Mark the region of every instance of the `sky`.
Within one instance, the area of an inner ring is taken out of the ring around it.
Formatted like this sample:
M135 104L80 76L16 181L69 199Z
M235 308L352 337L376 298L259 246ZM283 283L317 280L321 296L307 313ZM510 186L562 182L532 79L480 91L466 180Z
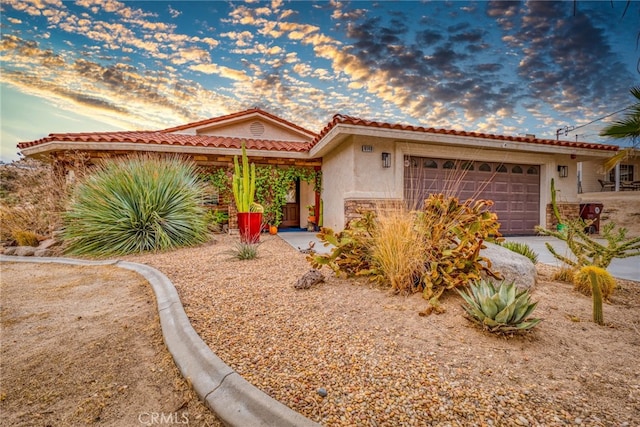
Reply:
M376 121L509 135L531 135L546 138L625 144L597 136L609 120L620 120L634 100L629 90L640 83L640 1L527 1L523 2L463 1L226 1L2 0L0 7L0 99L1 161L18 159L16 143L45 137L48 133L132 130L156 130L258 107L317 133L338 113Z

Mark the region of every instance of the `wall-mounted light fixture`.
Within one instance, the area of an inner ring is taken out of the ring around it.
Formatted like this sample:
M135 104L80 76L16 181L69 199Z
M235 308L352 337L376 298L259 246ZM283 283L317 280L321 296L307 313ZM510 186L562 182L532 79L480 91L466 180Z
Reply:
M391 166L391 154L386 152L383 152L382 155L382 167L385 168L390 168Z
M558 173L560 178L568 177L568 166L564 165L558 165L557 168Z

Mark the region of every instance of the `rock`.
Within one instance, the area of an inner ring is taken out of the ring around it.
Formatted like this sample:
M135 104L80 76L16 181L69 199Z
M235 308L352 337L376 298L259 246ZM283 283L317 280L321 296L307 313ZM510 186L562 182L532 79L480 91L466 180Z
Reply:
M16 246L11 246L9 247L5 247L3 253L5 255L15 255L17 248Z
M36 257L48 257L52 256L52 253L50 249L46 248L36 248L33 255Z
M325 278L321 272L315 269L312 269L306 273L298 280L294 286L295 289L308 289L324 281Z
M36 248L35 247L27 246L17 246L14 255L19 256L33 256L36 250Z
M506 282L510 282L514 281L519 289L530 289L537 283L537 272L534 264L526 257L503 247L491 243L485 242L486 248L481 251L481 256L488 258L491 262L491 270L501 273ZM486 279L485 275L482 276Z
M38 249L48 249L50 248L61 244L61 242L55 239L46 239L39 243Z
M325 397L327 396L327 392L325 388L319 388L317 391L318 395L322 396L320 397Z

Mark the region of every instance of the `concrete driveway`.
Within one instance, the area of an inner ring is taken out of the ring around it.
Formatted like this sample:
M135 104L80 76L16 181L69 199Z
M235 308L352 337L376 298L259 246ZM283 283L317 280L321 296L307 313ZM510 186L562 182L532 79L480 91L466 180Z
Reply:
M533 249L538 255L538 260L543 263L556 266L561 266L560 261L556 260L546 247L544 243L549 242L559 254L563 254L571 255L565 243L553 237L547 236L521 236L506 238L506 240L525 243ZM294 232L280 232L278 235L296 249L302 250L308 248L311 242L315 243L314 250L319 253L330 253L331 247L324 247L317 237L315 232L296 231ZM620 259L614 259L607 270L615 277L629 280L640 281L640 256Z

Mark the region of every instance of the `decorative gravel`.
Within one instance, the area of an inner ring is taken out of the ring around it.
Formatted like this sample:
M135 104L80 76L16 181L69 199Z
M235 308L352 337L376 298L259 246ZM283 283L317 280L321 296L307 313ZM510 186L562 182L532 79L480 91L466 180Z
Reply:
M262 391L313 420L327 426L529 426L562 426L566 425L635 426L640 418L640 383L637 365L640 335L626 320L616 318L610 329L590 323L590 298L573 295L569 285L554 285L557 296L543 290L533 298L545 300L534 314L546 319L535 333L525 337L499 338L480 331L462 317L461 298L452 294L441 299L448 311L440 316L421 317L416 314L427 304L418 294L408 297L394 295L363 280L345 280L334 277L332 272L324 268L325 282L308 290L295 290L293 285L310 267L304 256L277 236L263 236L256 260L238 261L229 253L239 237L222 235L208 245L166 253L126 257L127 260L149 264L164 272L175 284L194 328L220 358ZM634 290L632 303L618 307L626 317L637 319L639 295ZM605 307L605 320L612 319L610 306ZM579 322L572 321L566 314L579 317Z

